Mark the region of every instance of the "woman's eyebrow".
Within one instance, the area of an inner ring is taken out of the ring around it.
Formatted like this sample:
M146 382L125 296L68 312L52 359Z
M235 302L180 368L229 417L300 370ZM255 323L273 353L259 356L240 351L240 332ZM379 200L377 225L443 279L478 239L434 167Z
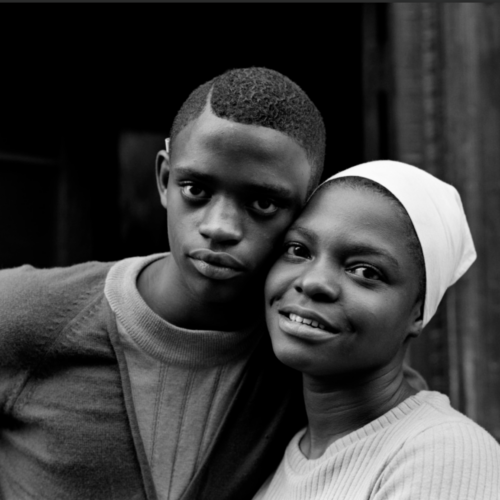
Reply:
M289 229L288 232L296 232L300 234L302 236L311 241L315 239L316 237L316 233L308 228L300 225L293 224Z
M386 259L392 266L398 270L400 269L399 263L389 252L384 249L365 244L354 244L349 246L349 252L359 255L373 255L382 257Z

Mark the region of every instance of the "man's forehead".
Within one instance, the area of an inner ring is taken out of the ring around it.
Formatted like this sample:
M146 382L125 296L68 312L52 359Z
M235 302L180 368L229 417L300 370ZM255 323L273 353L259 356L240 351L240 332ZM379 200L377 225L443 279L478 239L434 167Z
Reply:
M182 143L203 142L215 148L248 148L263 155L301 155L307 160L307 155L305 150L297 141L286 134L276 129L255 124L242 123L238 121L217 116L207 106L202 114L190 122L180 131L175 139L176 149L179 137Z

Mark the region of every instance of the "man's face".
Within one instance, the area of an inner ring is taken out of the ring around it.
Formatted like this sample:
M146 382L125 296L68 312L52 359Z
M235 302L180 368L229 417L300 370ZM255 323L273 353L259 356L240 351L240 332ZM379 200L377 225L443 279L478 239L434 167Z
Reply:
M169 163L165 162L159 172L159 185L163 205L167 208L169 241L174 263L174 277L179 286L179 293L185 293L190 299L217 304L228 303L239 299L255 285L261 282L284 233L305 202L311 169L304 150L293 140L280 132L264 127L240 124L217 117L206 109L201 116L186 126L176 137Z

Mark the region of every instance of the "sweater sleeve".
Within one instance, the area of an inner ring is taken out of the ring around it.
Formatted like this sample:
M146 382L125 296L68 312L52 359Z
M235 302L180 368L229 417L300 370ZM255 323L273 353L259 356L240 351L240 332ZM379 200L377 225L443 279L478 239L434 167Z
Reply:
M0 417L13 403L17 393L21 388L29 366L40 354L40 344L30 333L30 310L36 307L37 302L36 298L40 296L41 291L32 280L37 275L33 267L27 265L19 268L2 270L0 274L0 406Z
M500 500L500 446L486 431L474 423L449 422L425 430L405 443L389 463L377 482L372 500Z
M36 269L29 265L0 271L0 415L8 413L22 389L32 369L41 362L52 344L66 324L74 318L96 290L102 286L109 264L87 263L65 268L43 269Z

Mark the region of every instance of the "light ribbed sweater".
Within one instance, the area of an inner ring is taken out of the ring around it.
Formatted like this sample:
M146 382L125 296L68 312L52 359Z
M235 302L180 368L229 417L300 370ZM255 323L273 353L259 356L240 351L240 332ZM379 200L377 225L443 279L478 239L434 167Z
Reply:
M319 459L309 460L300 451L299 444L305 429L296 434L287 447L284 457L275 474L268 479L253 500L452 500L500 500L500 446L484 429L452 408L447 397L437 392L421 391L371 423L333 443Z
M153 312L142 299L136 284L139 273L149 264L165 256L159 254L146 257L131 258L120 261L111 268L106 279L105 294L117 319L117 324L131 382L132 394L141 436L152 473L158 498L162 500L176 500L180 498L190 482L214 438L219 425L229 406L240 380L248 359L264 330L255 331L255 326L244 331L230 332L189 330L177 327L167 322Z

